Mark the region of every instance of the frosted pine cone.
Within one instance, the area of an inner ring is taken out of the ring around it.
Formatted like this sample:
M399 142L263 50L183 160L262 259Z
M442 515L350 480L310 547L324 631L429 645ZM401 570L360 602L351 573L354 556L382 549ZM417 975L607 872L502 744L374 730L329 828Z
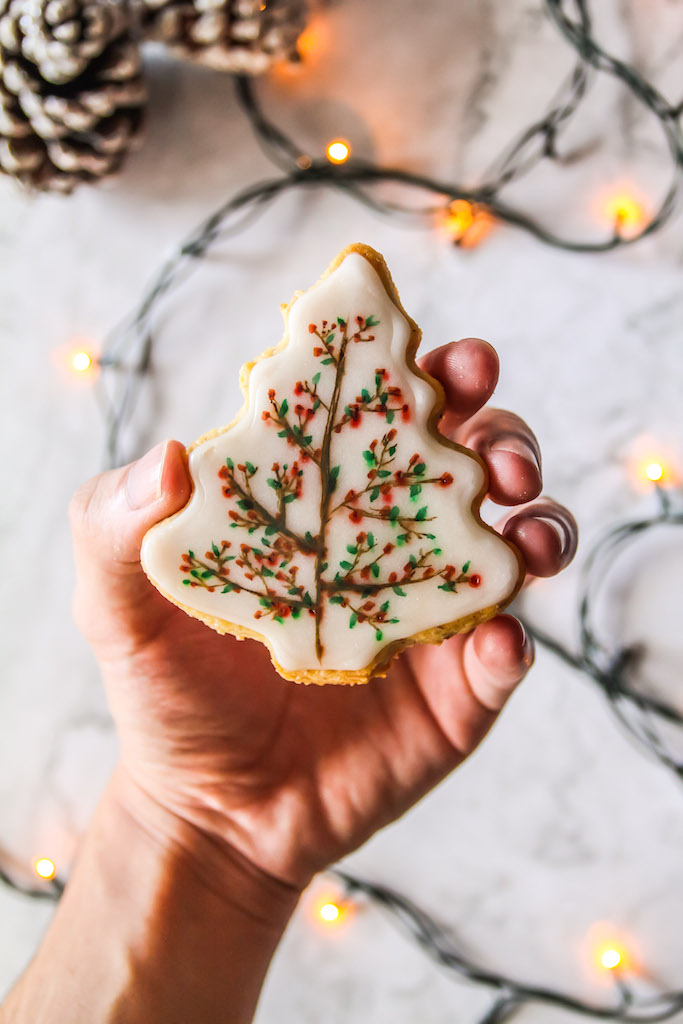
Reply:
M141 130L146 95L138 46L132 37L130 10L121 3L86 0L0 0L0 168L32 188L68 192L81 182L91 182L117 171Z
M141 0L146 36L164 42L177 55L222 71L256 74L266 71L276 59L294 59L296 55L296 40L305 27L307 8L306 0Z

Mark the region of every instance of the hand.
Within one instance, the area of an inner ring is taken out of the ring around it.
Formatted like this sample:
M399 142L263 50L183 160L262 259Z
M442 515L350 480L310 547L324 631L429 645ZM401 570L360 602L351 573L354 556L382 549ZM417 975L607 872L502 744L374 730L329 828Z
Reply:
M532 643L517 620L504 614L439 646L417 646L399 656L386 677L358 687L305 687L279 678L263 645L217 634L164 599L150 584L139 565L140 544L146 529L184 506L191 491L180 442L172 441L156 447L138 462L95 478L78 490L70 507L78 576L74 605L76 620L97 656L121 742L120 772L137 815L154 808L154 821L185 822L199 838L196 857L209 845L275 883L298 891L314 873L357 847L379 828L397 818L474 750L533 661ZM428 354L421 365L443 383L448 403L440 426L446 435L478 452L488 464L491 500L509 508L499 527L521 550L530 576L553 576L571 561L576 547L576 524L568 511L547 498L534 503L542 488L538 443L528 426L514 414L484 407L498 380L498 359L488 343L466 338Z

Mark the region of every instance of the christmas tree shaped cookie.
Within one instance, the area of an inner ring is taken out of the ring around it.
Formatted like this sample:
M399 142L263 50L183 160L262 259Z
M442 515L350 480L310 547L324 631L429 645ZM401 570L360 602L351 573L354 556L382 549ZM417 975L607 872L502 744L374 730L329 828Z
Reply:
M382 256L364 245L351 245L340 254L317 285L297 295L285 311L286 333L281 344L241 371L246 406L232 424L207 434L188 449L193 493L184 509L151 529L144 538L141 558L147 576L166 598L218 631L265 642L280 675L301 682L358 683L385 672L393 656L409 644L438 642L494 616L517 591L523 573L516 550L480 521L478 510L486 489L486 471L479 457L440 436L437 423L443 399L441 385L417 369L414 358L421 332L404 312Z

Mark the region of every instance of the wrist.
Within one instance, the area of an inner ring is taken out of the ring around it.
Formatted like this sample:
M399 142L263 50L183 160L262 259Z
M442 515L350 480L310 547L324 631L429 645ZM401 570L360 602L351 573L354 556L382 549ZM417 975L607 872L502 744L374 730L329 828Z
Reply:
M253 862L235 846L219 836L203 829L162 804L150 794L119 764L112 775L106 795L140 842L156 847L172 872L186 884L215 900L229 904L231 908L264 927L283 931L301 895L301 889L269 874Z
M64 893L40 949L2 1008L11 1024L146 1024L186 1024L187 1020L213 1024L230 1019L231 1024L250 1024L271 957L297 901L297 891L255 869L244 858L173 815L140 790L119 766L115 772L95 812Z

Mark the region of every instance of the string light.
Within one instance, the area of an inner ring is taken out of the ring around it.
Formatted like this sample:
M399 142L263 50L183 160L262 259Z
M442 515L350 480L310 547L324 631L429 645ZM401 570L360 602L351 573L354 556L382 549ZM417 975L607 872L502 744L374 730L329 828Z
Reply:
M79 351L72 356L71 363L74 370L80 373L84 373L90 369L92 365L92 359L88 352L83 351Z
M652 462L647 465L645 469L645 474L650 481L655 482L661 482L664 476L664 471L662 465L657 462Z
M339 906L334 903L327 902L321 907L319 912L320 916L325 922L330 923L336 922L340 918L341 912Z
M512 224L552 247L574 251L601 252L629 244L660 229L671 217L683 178L683 137L679 122L683 104L671 104L633 67L613 57L593 38L587 0L545 0L546 10L577 56L574 68L558 98L540 120L524 130L499 159L489 179L472 189L357 160L344 167L352 152L347 141L336 138L328 145L324 159L314 159L267 117L256 98L254 83L245 76L235 76L236 94L260 144L283 174L241 190L210 215L166 262L133 315L113 333L97 365L103 378L111 368L117 370L115 397L101 391L102 411L107 427L107 454L109 466L128 460L120 448L121 433L132 415L141 378L150 371L155 334L153 316L161 299L198 264L216 242L237 234L274 200L291 189L332 186L381 213L402 216L417 223L433 222L434 212L442 212L453 242L468 248L497 222ZM559 142L586 92L591 67L619 81L662 128L671 155L672 181L657 211L648 221L644 204L626 192L612 195L605 209L612 234L602 241L579 241L563 238L500 198L501 190L533 169L543 159L557 159ZM596 591L605 574L605 564L629 543L659 525L683 525L683 511L673 511L668 493L657 487L661 507L655 516L615 526L593 549L584 567L584 585L580 600L580 649L575 652L525 622L536 640L577 671L583 672L601 688L614 714L636 740L679 778L683 778L683 764L668 750L657 730L658 721L683 728L683 716L659 699L647 697L632 679L638 655L630 649L606 650L592 622ZM534 987L482 967L455 948L451 935L411 901L387 888L335 869L332 874L345 885L345 898L327 896L318 908L317 921L327 927L341 921L353 901L363 898L386 910L430 958L459 976L493 989L496 998L479 1024L498 1024L528 1003L537 1002L603 1019L617 1019L617 1010L591 1005L548 986ZM656 1000L638 1007L631 997L621 1005L618 1018L623 1021L663 1021L683 1010L683 991L659 993ZM373 189L383 184L398 184L434 198L423 210L378 198ZM51 864L50 887L23 889L0 869L0 881L32 898L58 898L64 888L51 861L43 857L38 863ZM624 950L613 943L602 948L600 966L618 983L624 964ZM297 46L304 59L320 45L317 32L303 33ZM657 484L665 477L662 463L650 461L645 469L646 478ZM84 351L89 364L72 367L81 374L91 368L92 358ZM663 474L654 480L648 471L657 464Z
M621 964L622 958L620 952L614 948L610 948L603 951L600 958L600 962L603 968L610 970L617 968Z
M605 208L607 217L614 226L616 234L625 237L637 233L647 221L647 215L643 204L632 194L624 192L618 192L607 199Z
M351 152L350 144L345 139L335 139L328 144L326 150L326 154L329 161L334 164L343 164L349 159Z
M48 880L54 878L56 871L54 862L48 858L39 858L34 865L34 869L37 875L42 878Z

